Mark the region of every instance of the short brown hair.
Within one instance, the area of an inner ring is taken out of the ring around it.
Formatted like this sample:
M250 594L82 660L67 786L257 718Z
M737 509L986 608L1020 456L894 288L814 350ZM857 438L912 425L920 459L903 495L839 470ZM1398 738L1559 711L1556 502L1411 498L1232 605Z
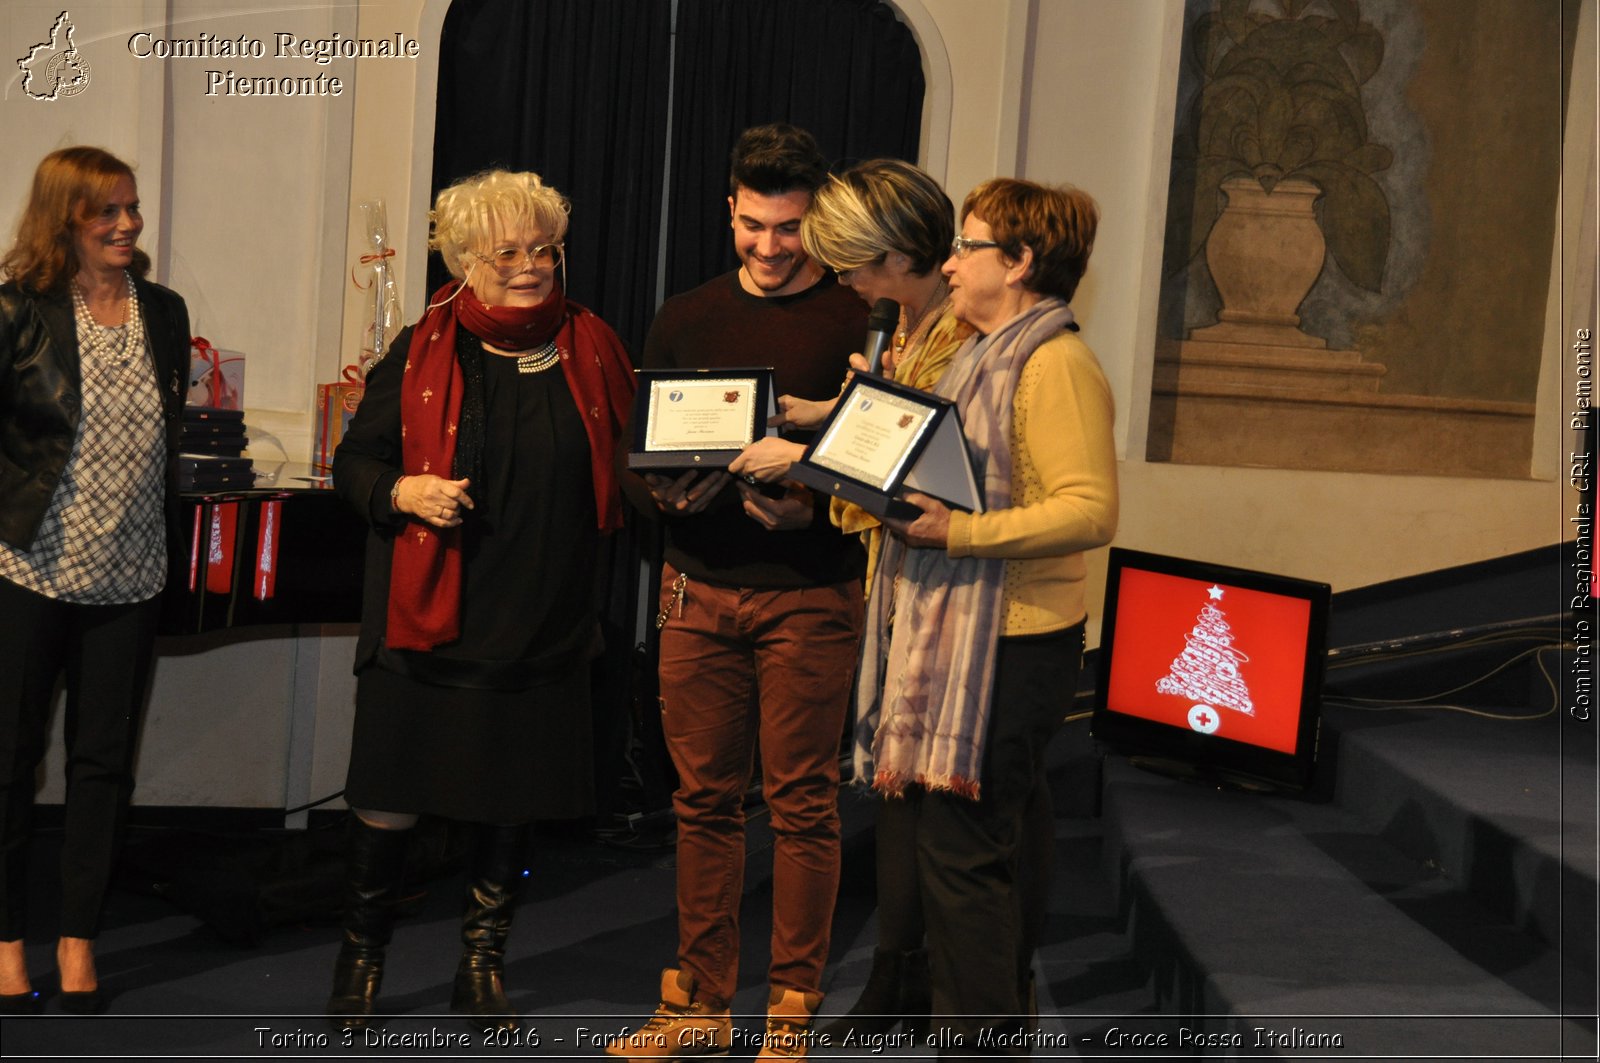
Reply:
M75 243L75 229L95 217L111 196L112 189L121 178L134 179L131 166L98 147L77 146L54 151L39 162L13 245L0 263L0 271L23 287L42 294L63 287L80 269ZM137 247L133 251L132 272L142 278L148 274L151 259Z
M1098 207L1091 195L1070 186L1053 187L1015 178L995 178L978 185L966 196L962 209L962 220L974 215L990 226L995 241L1009 258L1019 258L1025 246L1033 251L1033 265L1022 285L1029 290L1070 301L1084 273L1093 248L1099 217Z
M787 123L772 123L747 129L740 135L730 155L730 197L737 199L740 188L746 188L760 196L779 196L795 191L814 192L827 177L827 164L810 132Z

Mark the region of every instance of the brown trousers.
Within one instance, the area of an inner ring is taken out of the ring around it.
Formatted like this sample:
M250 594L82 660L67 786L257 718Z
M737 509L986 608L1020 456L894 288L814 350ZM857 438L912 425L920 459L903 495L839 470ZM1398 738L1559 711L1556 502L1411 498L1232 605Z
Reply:
M759 746L763 792L774 830L773 913L769 986L817 993L827 956L839 876L838 759L863 618L860 583L777 590L722 587L690 579L681 604L671 602L677 572L669 565L664 570L662 606L671 610L661 638L659 667L663 732L681 782L673 800L678 821L677 886L680 967L696 978L698 999L719 1010L732 1000L737 983L740 940L738 918L745 864L743 803Z

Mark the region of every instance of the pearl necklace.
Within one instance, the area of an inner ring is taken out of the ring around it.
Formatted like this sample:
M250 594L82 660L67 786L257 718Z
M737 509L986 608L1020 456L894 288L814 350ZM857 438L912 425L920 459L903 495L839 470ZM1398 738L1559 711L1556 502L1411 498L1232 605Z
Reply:
M520 374L534 374L547 370L558 361L559 355L555 341L551 340L543 346L517 356L517 369Z
M123 321L120 326L102 326L93 318L82 290L75 280L70 284L76 320L86 334L88 350L101 360L114 365L127 365L137 347L136 337L142 330L142 320L137 293L130 274L124 270L125 294ZM120 332L115 341L110 337Z

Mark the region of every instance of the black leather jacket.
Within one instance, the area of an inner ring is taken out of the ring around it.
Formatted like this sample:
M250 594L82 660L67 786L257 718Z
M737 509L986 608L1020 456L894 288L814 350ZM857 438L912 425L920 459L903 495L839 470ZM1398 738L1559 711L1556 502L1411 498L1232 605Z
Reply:
M67 289L41 296L10 282L0 285L0 540L22 550L31 546L71 452L81 413L81 382L74 313ZM190 346L189 321L183 299L165 287L141 280L135 284L152 349L152 355L163 400L168 456L166 503L169 551L176 551L177 463Z

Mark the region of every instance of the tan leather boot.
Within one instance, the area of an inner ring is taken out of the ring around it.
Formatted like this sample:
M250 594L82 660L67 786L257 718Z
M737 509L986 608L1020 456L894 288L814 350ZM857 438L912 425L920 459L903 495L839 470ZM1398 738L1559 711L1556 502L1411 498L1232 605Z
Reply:
M822 994L789 989L772 988L769 998L769 1008L762 1050L757 1057L757 1063L801 1059L807 1055L814 1036L811 1027L812 1020L822 1001Z
M639 1029L606 1045L607 1055L638 1060L682 1059L725 1054L730 1046L732 1029L729 1011L713 1011L702 1002L695 1000L695 981L688 972L676 969L664 969L661 980L661 1001L654 1016Z

